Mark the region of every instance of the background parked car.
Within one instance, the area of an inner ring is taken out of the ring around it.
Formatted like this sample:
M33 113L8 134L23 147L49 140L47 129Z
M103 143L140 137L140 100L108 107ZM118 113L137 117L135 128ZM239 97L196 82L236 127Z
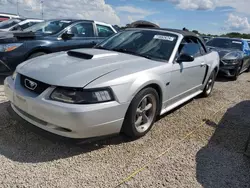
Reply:
M203 40L206 42L212 39L212 37L208 36L202 36Z
M10 19L0 22L0 31L6 31L4 30L8 31L9 28L11 28L19 23L24 20L26 19L22 18L12 18L14 19Z
M46 54L61 51L66 51L71 49L82 48L88 48L92 47L107 37L117 32L110 24L87 20L51 20L39 23L26 29L22 32L0 32L0 74L8 74L14 71L17 65L26 60L29 59Z
M151 129L157 115L161 115L169 111L196 96L200 94L205 97L211 94L216 76L219 68L219 53L208 51L202 40L193 33L179 30L161 29L148 29L134 28L124 30L110 37L92 49L77 49L66 52L56 53L36 58L19 65L14 74L5 80L5 92L15 113L32 124L52 133L71 138L85 138L101 136L123 132L128 136L135 138L143 136Z
M4 21L0 23L0 31L21 31L32 26L36 24L44 21L45 20L37 19L11 19Z
M247 42L250 48L250 39L245 39Z
M10 19L15 18L21 18L19 16L15 14L1 13L0 14L0 22Z
M250 69L250 49L247 41L243 39L223 38L214 38L212 39L206 43L209 49L216 51L219 53L221 61L220 62L220 72L224 75L228 77L232 77L235 81L241 73L245 71L249 71Z

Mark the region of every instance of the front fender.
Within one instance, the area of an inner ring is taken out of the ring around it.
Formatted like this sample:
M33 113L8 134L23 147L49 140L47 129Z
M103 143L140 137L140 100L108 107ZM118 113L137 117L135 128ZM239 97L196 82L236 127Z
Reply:
M131 94L129 100L131 101L139 91L146 87L150 85L155 84L160 88L162 93L160 94L163 94L164 82L163 83L159 76L152 74L147 74L149 73L142 75L138 78L132 83L130 88Z
M115 95L116 99L119 103L130 103L138 92L144 88L152 84L156 84L161 90L162 97L166 95L163 94L165 93L163 87L164 89L164 85L162 82L159 78L159 76L155 76L150 74L145 74L147 75L141 75L139 76L135 79L125 83L117 84L109 86L112 88L112 89Z

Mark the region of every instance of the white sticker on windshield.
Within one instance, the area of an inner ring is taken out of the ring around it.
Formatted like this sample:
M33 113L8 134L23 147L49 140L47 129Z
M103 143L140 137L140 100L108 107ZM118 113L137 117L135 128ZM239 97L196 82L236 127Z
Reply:
M59 22L66 23L70 23L72 21L63 20Z
M175 39L175 37L169 36L160 35L156 35L155 34L154 39L165 40L170 41L174 41Z
M232 41L232 43L241 44L243 43L239 41Z

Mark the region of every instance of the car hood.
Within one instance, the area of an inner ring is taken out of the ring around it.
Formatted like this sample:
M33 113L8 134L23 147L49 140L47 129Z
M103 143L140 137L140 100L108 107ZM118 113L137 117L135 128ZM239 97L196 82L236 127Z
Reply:
M207 48L213 51L219 52L218 53L220 57L221 58L222 58L227 54L230 52L237 51L239 50L231 49L219 48L217 47L207 46Z
M73 50L69 52L61 52L38 57L34 59L29 60L21 64L17 68L17 72L21 74L34 79L51 85L69 87L83 87L96 80L102 77L115 71L124 71L125 69L132 73L155 67L163 64L162 62L150 60L142 57L117 52L98 49L80 49L76 50Z
M0 32L0 44L5 43L10 43L26 40L31 40L41 36L35 33L31 32L27 32L13 31L4 31Z

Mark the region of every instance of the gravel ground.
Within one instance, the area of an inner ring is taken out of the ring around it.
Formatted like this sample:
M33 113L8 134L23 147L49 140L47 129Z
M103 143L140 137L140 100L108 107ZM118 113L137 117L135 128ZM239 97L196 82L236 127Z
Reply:
M217 81L212 97L206 98L197 98L165 116L160 118L148 135L136 141L129 141L121 136L79 146L58 142L39 136L28 129L26 124L15 121L7 112L8 103L3 93L3 85L0 86L0 187L114 187L130 174L148 164L142 171L118 187L198 187L213 188L234 187L250 187L250 160L242 154L247 137L250 131L250 74L246 74L240 76L239 80L234 82L228 82L224 80ZM189 132L193 133L183 139Z

